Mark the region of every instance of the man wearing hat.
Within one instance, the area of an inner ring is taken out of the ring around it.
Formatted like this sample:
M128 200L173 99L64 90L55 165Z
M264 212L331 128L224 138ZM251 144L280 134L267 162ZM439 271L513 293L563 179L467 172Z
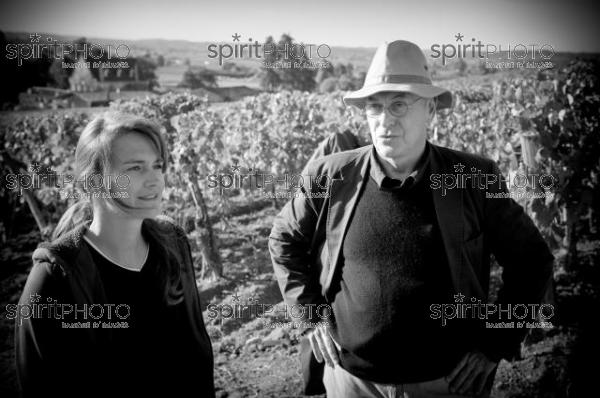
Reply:
M427 129L437 109L452 107L451 92L432 84L425 56L416 44L405 41L393 41L378 48L368 71L363 88L344 97L344 103L364 109L374 145L330 155L311 161L305 170L319 182L301 187L301 195L289 201L276 218L268 242L277 279L287 304L305 307L302 317L311 326L304 331L301 351L306 394L323 393L323 383L329 397L368 397L489 396L498 361L515 357L526 329L486 329L479 318L459 313L443 324L432 308L440 304L488 303L491 253L503 268L503 287L499 293L497 303L512 304L538 304L551 287L553 257L537 229L521 207L508 197L499 198L487 195L506 192L506 184L477 185L468 183L454 189L442 190L434 182L437 176L468 174L474 171L499 176L498 166L490 159L433 145L427 141ZM329 315L315 309L332 309Z

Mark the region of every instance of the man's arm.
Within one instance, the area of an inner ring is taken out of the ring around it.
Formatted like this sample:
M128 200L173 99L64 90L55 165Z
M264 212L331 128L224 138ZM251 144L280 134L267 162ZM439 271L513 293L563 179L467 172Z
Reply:
M291 305L314 305L311 317L306 310L302 321L310 322L317 321L315 310L318 305L325 303L325 299L322 295L319 280L320 269L314 265L314 255L311 251L319 217L325 199L310 197L310 193L318 190L307 190L304 186L298 191L303 194L290 200L276 217L269 239L269 248L276 277L286 304Z
M320 304L326 303L320 282L321 267L317 265L317 256L321 257L321 253L316 253L321 245L326 244L324 226L318 227L326 218L326 202L323 198L306 196L307 191L302 187L299 191L305 194L289 201L276 218L269 239L269 247L276 276L287 305L310 305L312 312L311 314L306 306L302 319L294 319L311 324L300 328L304 337L302 345L308 342L317 362L323 362L332 367L340 361L330 331L330 325L318 316L316 310ZM313 368L312 359L303 355L303 372L305 380L304 393L310 395L325 393L321 381L322 373ZM309 192L318 192L323 190L315 189Z
M484 195L484 218L483 235L503 270L502 276L503 286L499 291L497 303L505 310L511 305L524 304L530 310L528 304L539 304L552 288L553 257L537 228L521 206L509 197L494 196L494 194L509 192L505 184L497 182L491 186L486 187ZM518 353L519 345L527 332L526 328L493 328L484 330L475 350L466 354L447 378L451 392L462 394L473 392L478 395L490 387L498 362L503 358L510 359ZM500 172L495 163L487 171L499 178ZM492 197L488 198L485 193L490 193ZM503 318L496 320L509 321Z
M529 304L540 304L553 287L553 256L536 226L520 205L508 197L485 197L484 202L484 234L490 246L491 251L503 269L502 275L503 285L498 294L497 304L503 304L505 309L510 304L525 304L530 312ZM510 358L518 353L519 345L525 336L528 329L522 328L516 329L486 329L486 336L481 350L493 359ZM509 191L503 181L500 185L496 183L488 187L486 191L492 194ZM500 172L495 162L489 172L499 176ZM533 321L528 313L528 320Z

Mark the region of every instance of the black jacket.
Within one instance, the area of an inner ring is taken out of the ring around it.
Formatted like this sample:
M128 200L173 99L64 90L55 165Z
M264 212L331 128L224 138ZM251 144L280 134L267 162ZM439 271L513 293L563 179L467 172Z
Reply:
M491 253L503 268L503 286L498 296L498 303L539 304L551 288L553 257L538 230L519 204L510 198L487 197L498 193L507 192L506 184L492 184L485 189L473 188L469 182L464 187L446 190L432 189L434 204L448 262L454 291L465 296L467 300L473 298L488 302ZM340 266L343 241L360 193L369 176L367 171L372 144L358 149L333 154L311 162L306 168L306 173L313 176L328 176L319 184L312 184L310 189L302 188L304 195L290 200L276 218L269 238L269 247L276 276L287 304L322 304L331 302L331 285ZM431 174L440 176L472 174L471 169L500 176L499 170L493 160L429 144L430 148ZM481 349L493 359L512 358L518 354L520 342L526 333L525 329L517 330L490 330L481 338ZM320 318L315 317L304 321L319 322ZM310 345L304 344L305 350L310 350ZM306 356L315 362L309 352ZM311 381L305 373L305 380ZM310 369L305 363L304 370Z
M110 328L82 328L77 330L63 329L60 320L44 314L17 319L15 339L18 380L24 396L85 396L100 395L111 391L111 380L102 380L102 368L114 360L106 355L114 331ZM87 247L82 238L87 226L82 225L53 242L40 244L33 254L33 266L19 302L20 307L44 304L49 296L59 304L84 305L103 305L108 303L98 270ZM159 254L159 264L172 264L179 267L181 277L179 286L191 327L193 344L189 348L198 362L189 365L201 370L196 381L198 397L214 397L213 358L211 343L204 324L189 244L183 230L163 218L143 220L142 232L155 252ZM120 321L113 312L111 321ZM172 384L176 390L178 381L173 379ZM100 313L97 307L94 313Z

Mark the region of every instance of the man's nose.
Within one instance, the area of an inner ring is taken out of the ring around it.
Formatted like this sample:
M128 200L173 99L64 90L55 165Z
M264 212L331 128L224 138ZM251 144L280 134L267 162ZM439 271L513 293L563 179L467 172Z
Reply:
M396 117L391 115L388 110L389 109L385 108L380 116L380 124L384 127L385 127L391 126L398 122Z

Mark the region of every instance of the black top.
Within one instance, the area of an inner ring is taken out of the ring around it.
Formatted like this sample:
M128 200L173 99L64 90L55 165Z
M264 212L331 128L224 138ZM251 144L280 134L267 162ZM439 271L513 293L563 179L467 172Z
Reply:
M431 380L446 375L457 362L464 351L449 328L443 328L438 320L431 319L429 305L448 302L452 289L449 270L437 221L431 192L427 183L427 161L423 159L418 170L402 182L384 176L381 169L372 171L358 202L343 244L343 264L340 280L340 289L333 302L336 325L334 336L342 347L341 365L356 376L378 382L398 384Z
M190 330L184 302L168 307L163 300L164 294L157 277L158 257L151 246L147 259L140 271L132 271L111 262L86 241L99 272L107 297L107 303L112 305L127 304L130 309L130 315L125 320L116 319L123 327L113 328L113 339L108 357L112 359L110 364L106 364L106 375L110 381L106 383L112 394L124 395L131 394L135 396L159 392L173 393L175 388L180 391L185 391L186 387L193 388L191 384L192 376L186 348L191 344ZM128 311L121 309L120 316Z
M214 397L213 356L210 340L204 324L189 242L183 230L166 217L160 215L154 219L144 219L141 228L142 236L151 245L148 260L141 273L108 275L105 270L123 271L94 252L83 238L88 229L87 223L80 224L53 241L41 243L32 255L34 263L18 303L25 305L53 302L53 306L34 316L23 318L15 323L15 347L18 379L23 397L56 396L64 397L167 396L181 396L190 391L201 397ZM92 315L125 298L115 298L115 294L121 294L135 302L131 319L145 318L139 314L145 312L148 328L131 328L129 336L123 329L96 327L98 322L113 322L115 317L109 320L107 312L91 320ZM122 284L123 278L134 277L144 278L145 271L161 270L156 277L150 274L150 280L157 280L169 273L168 294L163 304L155 305L153 289L140 292L136 281ZM140 298L150 296L148 303ZM135 347L128 346L125 341L131 342ZM170 353L164 360L164 352Z

